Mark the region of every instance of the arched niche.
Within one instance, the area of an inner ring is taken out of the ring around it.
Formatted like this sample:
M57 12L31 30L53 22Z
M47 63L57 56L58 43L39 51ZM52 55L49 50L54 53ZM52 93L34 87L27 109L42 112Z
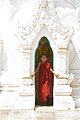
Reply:
M53 68L53 63L54 65L53 60L54 62L53 58L54 59L53 55L54 57L53 52L53 51L48 40L44 35L40 40L38 44L38 46L35 52L35 69L36 69L39 62L40 62L41 56L45 54L46 55L48 59L51 64L52 70ZM38 86L39 88L38 83L38 71L35 76L35 106L36 106L40 105L38 99ZM54 78L53 76L52 90L52 100L48 103L46 104L49 106L53 106L53 94L54 90L53 92L54 82Z

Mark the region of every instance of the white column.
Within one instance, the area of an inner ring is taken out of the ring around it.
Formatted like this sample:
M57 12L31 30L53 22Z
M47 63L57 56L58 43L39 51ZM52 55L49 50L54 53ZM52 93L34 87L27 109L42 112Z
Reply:
M60 49L58 50L59 62L59 68L60 74L65 75L67 72L67 49Z
M55 94L54 105L55 109L66 110L71 109L75 109L75 102L73 100L72 95L71 97L72 89L68 83L67 67L67 49L62 49L62 48L58 50L59 62L59 74L60 76L58 80L57 79L57 84L55 88Z
M23 73L21 83L19 86L19 97L17 101L16 99L16 103L15 107L29 109L34 109L35 105L35 92L34 85L32 85L32 79L30 77L30 63L31 59L30 61L31 57L30 59L31 55L31 50L26 48L24 51L24 49L22 50L23 60Z
M28 51L27 49L22 51L23 57L23 76L28 76L26 77L30 76L30 58L31 50L29 49Z
M0 40L0 74L1 72L2 66L3 54L3 40Z

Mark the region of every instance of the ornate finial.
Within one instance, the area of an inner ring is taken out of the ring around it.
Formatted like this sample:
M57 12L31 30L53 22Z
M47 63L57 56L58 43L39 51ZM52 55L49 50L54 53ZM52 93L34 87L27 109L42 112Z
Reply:
M43 8L46 8L48 5L48 1L47 0L43 0L41 4L42 9Z

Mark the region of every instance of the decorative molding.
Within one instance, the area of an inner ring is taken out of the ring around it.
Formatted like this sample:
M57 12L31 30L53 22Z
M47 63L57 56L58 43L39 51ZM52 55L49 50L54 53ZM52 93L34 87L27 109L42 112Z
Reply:
M76 8L76 4L74 0L64 0L66 1L72 5L75 10Z
M72 5L75 10L80 4L80 1L78 0L64 0L66 1Z
M68 83L66 84L70 85L74 79L74 75L75 74L72 73L68 74Z
M41 0L41 4L39 1L35 8L35 10L32 17L32 21L31 24L29 24L25 26L21 25L18 20L18 28L17 32L18 30L17 36L20 36L21 40L25 40L27 44L28 43L29 45L29 43L31 44L34 39L39 32L44 25L46 28L52 36L54 36L55 41L57 39L57 40L59 39L58 43L59 43L58 47L59 45L61 48L60 43L63 44L65 45L62 46L65 46L66 43L66 47L67 45L74 32L73 28L66 28L62 25L59 17L57 13L56 9L54 5L54 1L52 0L43 0L42 2ZM62 39L58 38L57 38L57 34L60 34L61 38Z

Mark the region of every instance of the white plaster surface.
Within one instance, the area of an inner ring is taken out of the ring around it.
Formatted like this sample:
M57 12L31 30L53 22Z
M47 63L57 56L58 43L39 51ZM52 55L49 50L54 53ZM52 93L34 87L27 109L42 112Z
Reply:
M22 80L22 77L30 77L30 73L34 71L34 64L35 60L34 59L35 51L38 46L38 43L41 37L46 36L49 40L52 49L54 53L54 68L58 73L63 75L60 81L55 78L55 94L55 98L61 97L60 99L54 102L57 109L70 109L74 109L75 107L75 102L76 104L76 108L80 107L80 73L80 14L80 8L78 8L78 1L80 5L79 0L75 1L75 0L66 1L62 0L61 1L55 0L48 0L40 1L38 0L36 3L36 0L32 1L25 1L18 5L17 4L13 4L8 0L1 1L0 4L1 21L0 24L0 37L2 42L0 42L0 89L1 91L0 96L1 100L0 104L0 108L4 108L6 107L13 108L17 107L18 109L22 108L29 109L34 109L35 95L34 89L35 87L35 82L32 87L31 84L31 79L30 82L27 78L27 82ZM15 117L16 111L11 110L11 112L3 110L5 111L1 111L2 119L4 115L6 119L27 119L27 117L23 118L19 118L21 113L22 117L24 115L21 112L27 113L21 110L19 116ZM65 75L67 76L71 73L75 74L74 75L74 80L72 77L72 83L68 82L69 78L66 78ZM75 119L78 120L78 118L73 117L71 113L68 110L66 115L69 113L71 117L69 119ZM62 120L65 114L65 111L64 110L62 115L61 118ZM77 115L77 111L71 111ZM56 115L61 115L58 111ZM63 108L58 105L62 105L66 107L63 107ZM64 98L68 100L66 103ZM60 119L59 117L55 119ZM12 118L8 118L12 116ZM68 117L67 115L67 120L68 120ZM32 119L36 119L35 117ZM44 119L46 118L42 118L40 119ZM51 117L54 118L54 116ZM6 115L8 114L9 116ZM28 118L31 119L33 118Z

